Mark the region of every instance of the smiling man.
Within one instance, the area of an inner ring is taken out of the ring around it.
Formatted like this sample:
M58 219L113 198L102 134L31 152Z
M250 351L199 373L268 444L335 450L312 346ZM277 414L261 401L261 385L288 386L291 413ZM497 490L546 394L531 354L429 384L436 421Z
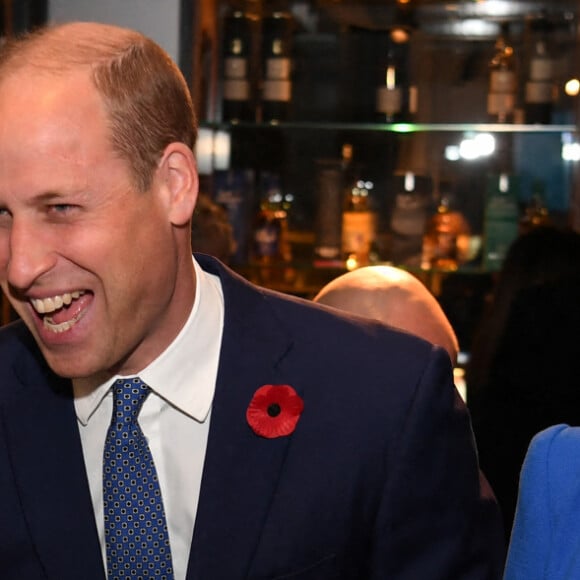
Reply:
M227 580L247 579L492 579L501 577L503 541L496 502L480 478L468 414L454 390L449 356L439 348L375 322L351 318L322 307L252 286L212 257L191 254L191 217L196 205L198 180L194 155L196 128L190 95L179 69L155 43L134 31L99 24L73 23L44 29L4 45L0 51L0 285L22 320L0 329L0 573L2 580L96 580L130 578Z

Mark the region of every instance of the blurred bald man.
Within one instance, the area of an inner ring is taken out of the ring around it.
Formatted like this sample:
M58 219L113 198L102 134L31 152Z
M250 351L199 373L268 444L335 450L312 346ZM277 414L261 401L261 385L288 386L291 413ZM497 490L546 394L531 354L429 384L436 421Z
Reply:
M358 315L378 320L421 337L434 344L442 347L449 353L452 363L456 365L459 348L455 332L437 300L420 280L405 270L390 266L368 266L351 271L336 278L330 282L315 296L314 301Z

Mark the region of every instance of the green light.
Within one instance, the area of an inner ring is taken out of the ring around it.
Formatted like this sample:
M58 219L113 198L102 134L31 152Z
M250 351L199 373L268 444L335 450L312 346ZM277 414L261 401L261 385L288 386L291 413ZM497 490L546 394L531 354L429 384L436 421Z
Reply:
M406 133L415 132L417 129L415 124L409 123L397 123L392 125L392 130L393 132L402 133Z

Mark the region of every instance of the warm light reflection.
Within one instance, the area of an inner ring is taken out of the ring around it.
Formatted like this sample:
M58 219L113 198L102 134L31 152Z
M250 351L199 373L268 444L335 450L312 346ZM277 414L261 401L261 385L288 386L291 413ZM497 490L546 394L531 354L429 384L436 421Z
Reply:
M453 370L454 384L462 399L465 402L467 398L467 386L465 377L465 373L464 369L456 366Z
M577 96L580 92L580 79L575 78L568 80L565 84L565 93L569 96Z
M390 36L392 41L397 44L403 44L409 41L410 37L410 33L406 28L402 27L393 27L390 32Z
M358 268L358 261L355 255L351 253L346 260L345 265L345 266L348 271L350 271Z
M395 71L395 67L391 65L387 67L386 72L386 78L385 80L386 84L386 88L389 90L394 90L396 85Z

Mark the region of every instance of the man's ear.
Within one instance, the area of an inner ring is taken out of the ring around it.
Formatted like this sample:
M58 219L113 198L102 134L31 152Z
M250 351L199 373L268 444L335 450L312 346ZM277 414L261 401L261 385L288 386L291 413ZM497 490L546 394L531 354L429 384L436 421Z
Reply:
M183 143L175 142L167 146L159 163L156 173L156 180L168 212L168 216L172 224L176 226L183 226L190 220L197 200L199 182L195 158L190 148Z

